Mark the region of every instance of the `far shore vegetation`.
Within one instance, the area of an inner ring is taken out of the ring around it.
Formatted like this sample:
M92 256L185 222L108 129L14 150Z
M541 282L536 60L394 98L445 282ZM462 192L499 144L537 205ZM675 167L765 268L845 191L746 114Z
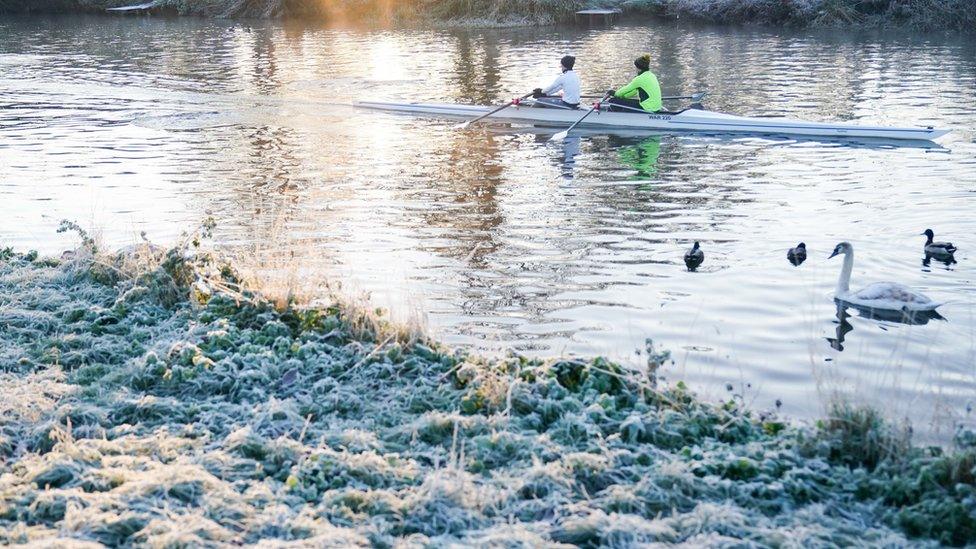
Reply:
M691 19L715 23L783 25L794 27L906 28L920 30L976 30L976 1L970 0L154 0L154 10L190 15L270 18L287 17L311 17L329 20L375 21L402 24L438 22L480 26L549 24L573 20L576 10L597 8L616 8L622 10L624 17L641 16L671 19ZM0 0L0 12L103 11L107 8L148 3L153 0Z
M790 422L769 411L751 410L739 397L720 403L703 403L683 383L659 384L655 375L670 368L669 354L648 342L642 368L627 368L603 359L485 358L443 346L420 333L395 326L383 313L327 299L308 306L289 298L269 300L234 266L200 247L212 222L169 251L146 243L108 254L78 225L64 222L63 229L81 235L81 248L55 259L0 248L0 377L4 390L0 411L0 543L50 546L135 545L166 547L289 543L318 547L632 545L639 544L928 547L971 544L976 535L976 435L960 430L952 447L918 447L906 427L889 424L873 411L840 403L831 406L825 419L809 426Z

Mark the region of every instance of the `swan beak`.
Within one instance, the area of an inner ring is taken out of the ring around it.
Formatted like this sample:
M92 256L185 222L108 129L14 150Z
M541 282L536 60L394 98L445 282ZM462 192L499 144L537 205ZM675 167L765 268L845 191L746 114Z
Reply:
M836 250L827 258L830 259L838 255L838 252Z

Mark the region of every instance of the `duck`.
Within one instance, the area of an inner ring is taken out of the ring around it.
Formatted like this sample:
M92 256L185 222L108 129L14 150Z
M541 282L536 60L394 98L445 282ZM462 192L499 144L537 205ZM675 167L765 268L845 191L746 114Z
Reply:
M698 241L695 241L692 248L686 251L684 255L684 261L689 271L694 271L704 262L704 254Z
M836 290L835 300L850 304L858 308L883 311L922 312L933 311L942 304L901 284L890 282L876 282L856 291L851 291L849 285L854 262L853 247L849 242L840 242L834 249L828 260L838 255L845 255Z
M787 257L790 263L795 266L798 266L806 260L807 254L806 246L804 242L800 242L797 246L788 250Z
M951 242L934 242L934 232L930 229L926 229L921 235L927 236L927 240L923 249L925 254L937 257L951 256L957 249Z

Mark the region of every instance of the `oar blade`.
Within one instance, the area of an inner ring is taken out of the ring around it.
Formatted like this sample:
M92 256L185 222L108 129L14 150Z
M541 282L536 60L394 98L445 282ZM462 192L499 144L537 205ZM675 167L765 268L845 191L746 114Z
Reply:
M454 126L454 129L461 130L468 128L470 125L470 121L465 121Z
M562 131L553 135L550 139L550 141L561 141L565 139L568 135L568 131Z

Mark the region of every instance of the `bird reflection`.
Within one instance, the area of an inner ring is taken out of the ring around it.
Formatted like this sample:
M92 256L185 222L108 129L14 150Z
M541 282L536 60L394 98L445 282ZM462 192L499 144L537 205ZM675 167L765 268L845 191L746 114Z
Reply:
M939 255L928 253L926 252L922 261L922 265L927 268L931 267L931 263L933 259L937 262L941 263L947 267L951 267L952 265L957 263L953 255Z
M833 349L843 352L846 335L855 329L849 321L850 316L849 309L854 309L860 318L912 325L925 325L931 320L948 320L936 311L909 311L878 309L860 307L835 299L836 311L836 338L825 338Z
M833 349L840 351L845 350L843 345L846 335L854 329L852 324L847 320L850 316L847 310L847 306L836 301L836 311L837 325L835 330L836 338L825 338Z

